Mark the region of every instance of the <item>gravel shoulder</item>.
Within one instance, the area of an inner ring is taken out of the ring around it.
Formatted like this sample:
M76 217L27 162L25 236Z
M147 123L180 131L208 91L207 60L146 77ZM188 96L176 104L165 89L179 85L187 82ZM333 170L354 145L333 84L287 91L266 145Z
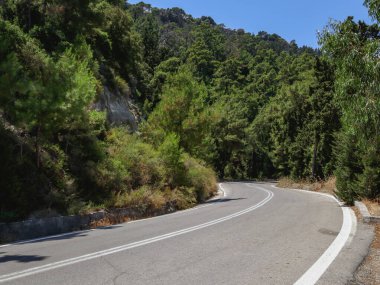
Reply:
M353 279L347 285L380 285L380 225L373 225L375 233L375 237L371 244L370 249L368 254L363 261L356 271ZM360 220L361 217L359 211L354 211Z

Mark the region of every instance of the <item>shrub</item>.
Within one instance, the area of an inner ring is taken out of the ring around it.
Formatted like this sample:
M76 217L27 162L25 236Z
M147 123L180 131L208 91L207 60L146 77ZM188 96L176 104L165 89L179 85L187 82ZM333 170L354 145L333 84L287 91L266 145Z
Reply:
M167 135L163 143L159 146L158 150L159 152L160 158L164 166L165 179L168 184L173 187L179 186L183 183L184 175L184 171L185 171L182 159L182 151L179 145L179 137L172 133Z
M188 185L193 188L196 194L197 199L199 202L203 202L217 191L216 182L216 176L213 170L202 165L201 162L193 158L188 155L184 155L185 159L186 177Z
M117 129L113 129L109 135L107 140L109 144L108 151L110 157L115 160L119 161L129 174L129 178L124 181L128 184L129 189L136 189L145 185L153 185L158 188L161 186L164 173L163 166L159 158L158 152L150 145L141 141L136 135L131 135L124 129L121 128Z

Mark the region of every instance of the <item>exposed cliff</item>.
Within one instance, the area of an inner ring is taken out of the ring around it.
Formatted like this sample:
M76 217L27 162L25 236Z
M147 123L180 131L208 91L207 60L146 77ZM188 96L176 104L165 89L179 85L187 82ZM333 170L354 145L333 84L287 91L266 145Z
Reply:
M107 112L107 118L108 122L112 125L120 125L127 124L133 132L137 130L138 124L140 120L140 113L138 108L133 102L128 93L123 93L118 90L112 91L105 85L103 91L99 94L99 98L95 104L94 107L96 110L105 111Z

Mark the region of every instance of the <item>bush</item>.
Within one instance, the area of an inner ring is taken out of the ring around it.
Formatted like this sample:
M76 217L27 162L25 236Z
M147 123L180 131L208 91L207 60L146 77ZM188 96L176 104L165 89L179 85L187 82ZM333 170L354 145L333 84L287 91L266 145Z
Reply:
M164 174L164 166L159 157L159 153L150 145L144 142L137 137L137 135L131 135L124 129L120 128L111 130L108 136L107 141L109 145L108 149L109 159L118 161L123 168L129 173L129 177L125 177L125 183L127 184L128 190L137 189L145 185L151 185L157 188L161 188Z
M185 160L186 176L187 182L190 187L194 188L198 202L204 202L208 198L215 194L217 190L216 181L216 176L213 170L202 165L201 162L193 158L188 155L185 155Z
M150 208L156 208L163 205L165 201L174 203L180 208L185 208L191 206L196 201L202 202L216 192L216 177L214 172L201 163L182 151L179 145L179 137L173 134L167 135L163 143L159 146L157 150L149 144L145 143L136 135L131 135L122 129L113 129L110 133L107 141L110 145L108 150L109 156L108 160L118 161L119 168L130 174L120 180L125 184L126 188L119 187L112 192L116 192L115 206L119 207L143 204ZM114 183L106 183L114 186Z
M357 137L352 134L346 133L342 133L338 136L337 145L335 151L337 159L337 168L336 172L337 180L337 193L339 197L349 204L353 204L355 199L368 198L372 199L380 197L380 145L377 141L378 139L372 142L368 141L364 143L357 139Z
M120 207L134 208L138 209L143 212L149 211L153 211L162 209L165 205L167 201L162 192L157 190L152 190L149 186L145 186L133 191L124 193L116 197L114 207Z
M167 135L163 143L158 148L160 158L164 166L165 179L168 184L173 187L180 186L184 181L184 170L185 172L184 165L182 159L182 151L179 145L179 137L172 133Z
M216 190L216 179L213 171L181 150L178 137L170 134L157 149L151 145L142 141L137 135L129 134L127 130L122 128L111 129L107 132L103 129L105 136L105 141L100 141L93 133L82 130L75 135L63 136L57 144L44 144L41 150L42 156L41 168L37 169L35 162L35 153L28 143L24 145L22 153L15 136L0 126L0 153L2 160L0 167L0 173L4 176L0 181L0 221L11 221L27 218L32 212L41 215L55 211L60 214L81 214L106 208L121 207L133 207L144 213L149 213L169 207L176 209L185 209L210 197Z

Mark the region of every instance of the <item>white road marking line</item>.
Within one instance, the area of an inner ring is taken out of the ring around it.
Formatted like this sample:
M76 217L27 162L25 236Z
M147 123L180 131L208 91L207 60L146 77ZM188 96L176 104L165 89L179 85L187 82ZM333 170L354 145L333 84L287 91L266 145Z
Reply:
M352 227L350 235L346 243L346 244L348 247L351 243L352 242L357 230L357 221L356 216L354 212L354 211L351 210L350 213L351 213Z
M273 198L274 194L270 191L260 187L258 189L267 193L267 196L260 202L248 208L230 215L195 226L177 231L132 243L84 255L48 264L41 266L28 269L3 275L0 276L0 283L2 283L40 273L59 268L70 265L108 255L124 251L156 242L178 236L212 226L232 219L253 211L263 206Z
M338 235L332 243L322 255L293 285L312 285L316 283L326 271L338 255L343 248L347 243L351 242L352 237L355 233L356 229L356 216L352 215L352 210L347 207L342 207L342 203L335 197L331 195L325 193L321 193L296 189L289 189L289 190L312 194L325 196L330 198L336 201L341 207L343 215L343 223L340 231ZM277 188L274 184L272 187Z
M219 187L223 194L223 197L226 197L227 196L227 192L223 186L222 187L222 183L219 183Z
M340 233L326 251L322 255L294 284L297 285L312 285L316 283L325 272L335 259L338 255L346 243L350 235L352 226L351 215L349 208L342 208L344 220L342 226Z

